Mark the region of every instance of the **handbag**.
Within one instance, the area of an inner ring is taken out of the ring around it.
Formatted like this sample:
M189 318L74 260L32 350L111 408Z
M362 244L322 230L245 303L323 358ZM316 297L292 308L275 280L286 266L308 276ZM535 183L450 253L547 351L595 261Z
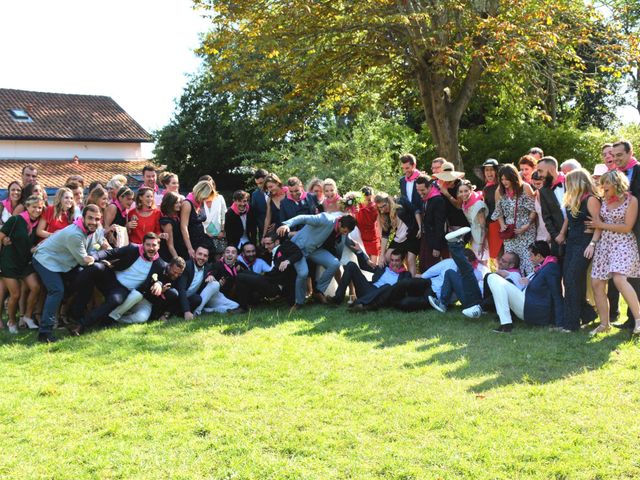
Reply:
M515 228L517 220L518 204L518 200L519 196L516 196L515 206L514 219L514 224L507 224L505 230L499 232L499 237L503 240L511 239L515 237Z

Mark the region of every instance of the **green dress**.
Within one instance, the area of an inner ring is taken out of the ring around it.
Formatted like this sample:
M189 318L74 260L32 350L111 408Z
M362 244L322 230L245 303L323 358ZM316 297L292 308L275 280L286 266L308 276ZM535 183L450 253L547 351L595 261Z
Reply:
M0 276L8 278L21 279L34 272L31 262L32 257L31 250L36 231L35 227L30 235L28 232L28 227L26 221L19 215L17 216L11 216L2 227L0 231L11 239L11 245L3 245L0 251Z

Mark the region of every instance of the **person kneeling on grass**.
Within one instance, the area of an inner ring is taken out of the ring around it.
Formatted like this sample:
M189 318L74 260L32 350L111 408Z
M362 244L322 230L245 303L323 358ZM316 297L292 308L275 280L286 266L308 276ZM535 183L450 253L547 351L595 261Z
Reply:
M399 280L411 277L410 273L403 267L404 256L402 252L393 249L390 256L390 261L388 266L384 268L378 266L371 270L374 274L372 280L368 281L357 264L350 262L346 265L334 297L332 299L332 303L339 304L343 301L347 288L352 281L354 285L357 297L352 306L354 311L362 311L379 307L383 305L391 291L392 287L397 284ZM373 267L371 262L369 267Z
M549 244L544 241L536 241L529 248L531 261L535 271L520 281L527 286L522 290L498 274L490 274L487 283L493 297L500 322L500 326L492 331L498 333L508 333L512 331L512 319L510 311L527 323L535 325L563 325L564 319L564 312L561 282L561 269L556 257L551 255Z
M470 318L478 318L482 312L480 304L482 300L482 292L481 288L484 277L490 271L485 265L480 263L473 252L464 249L464 236L472 230L468 227L463 227L446 235L450 254L456 265L457 269L450 269L445 272L444 278L439 297L434 295L428 297L428 301L434 309L442 313L446 312L448 305L454 302L456 297L461 301L463 309L462 314Z

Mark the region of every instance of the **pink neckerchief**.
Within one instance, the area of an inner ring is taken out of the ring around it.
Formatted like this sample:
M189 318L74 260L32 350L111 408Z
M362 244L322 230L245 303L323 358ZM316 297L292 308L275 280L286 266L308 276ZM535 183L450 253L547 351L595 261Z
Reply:
M482 192L474 191L472 191L470 196L468 200L465 202L463 202L463 209L465 213L469 210L470 207L479 201L483 201L483 196Z
M116 199L112 201L112 204L115 205L118 210L124 218L127 218L128 212L129 214L129 209L125 209L117 199Z
M494 181L488 181L487 183L486 181L485 188L486 188L496 185L496 182Z
M402 273L407 271L403 264L399 269L396 270L394 269L389 265L388 267L391 272L398 274Z
M237 275L237 268L235 265L231 267L227 265L224 261L224 259L221 259L220 261L226 270L232 277L236 277Z
M615 194L610 197L611 198L605 199L607 206L613 203L615 203L621 201L621 198Z
M515 191L512 189L505 189L505 193L508 198L514 198L515 194Z
M420 171L416 169L408 176L405 175L405 178L406 182L410 182L414 181L419 177L421 173Z
M546 265L550 263L558 263L558 261L557 257L550 255L546 257L540 265L534 267L534 271L537 273Z
M432 198L439 196L441 196L441 191L434 185L432 185L425 199L423 200L427 201Z
M10 198L8 198L2 201L2 205L3 205L5 210L9 212L9 214L13 214L14 207L13 206L11 202Z
M340 195L338 194L337 193L333 199L330 199L326 197L325 197L323 202L324 204L333 205L338 203L341 199Z
M201 207L202 203L197 201L194 196L193 193L194 192L192 192L187 195L186 200L190 201L195 207L197 211L199 211Z
M624 172L632 168L636 165L638 165L638 162L636 158L632 156L626 166L621 168L618 168L619 171Z
M520 269L516 268L509 268L511 269L507 269L506 271L511 272L515 272L520 273Z
M557 177L551 186L551 189L553 189L557 186L561 184L564 184L566 179L565 175L563 173L559 173Z
M246 215L248 212L250 208L249 204L246 205L245 211L241 213L239 210L237 205L236 202L233 202L231 206L231 210L237 215L239 216Z
M83 217L79 217L72 223L75 225L86 235L88 236L89 235L83 221L84 220Z
M23 218L25 221L27 225L28 234L30 235L32 232L34 227L38 224L39 220L39 218L35 220L32 220L29 215L28 210L23 212L18 215Z
M145 256L145 252L142 244L140 244L139 246L138 244L138 249L140 257L145 261L149 262L153 262L159 258L159 253L155 252L157 253L151 259L147 259Z
M307 192L303 190L302 192L299 200L295 200L289 192L288 190L287 193L287 198L292 201L296 203L300 202L306 199L307 195Z

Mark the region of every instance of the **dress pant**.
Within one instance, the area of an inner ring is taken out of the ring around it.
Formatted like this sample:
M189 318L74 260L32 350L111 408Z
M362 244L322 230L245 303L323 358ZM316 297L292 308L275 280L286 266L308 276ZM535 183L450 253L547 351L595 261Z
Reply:
M585 324L594 320L597 316L595 309L586 301L587 287L587 272L591 259L584 258L584 251L591 240L591 235L574 239L570 238L567 240L563 265L564 307L564 325L556 325L571 330L579 330L581 318Z
M464 244L461 242L451 242L449 245L449 251L458 269L457 271L450 270L445 272L444 280L439 301L446 305L451 302L452 296L455 293L462 303L463 308L467 308L476 305L480 305L482 301L482 295L475 276L473 267L464 254Z
M57 313L64 297L65 287L65 282L73 279L77 272L77 268L67 272L54 272L49 270L41 264L34 258L32 264L46 290L46 296L39 328L39 333L52 333L54 327L56 322Z
M487 275L487 284L493 297L496 310L500 320L501 325L512 324L511 310L519 319L524 319L524 315L525 293L513 284L494 272Z
M357 264L353 262L349 262L344 267L341 279L335 293L335 298L340 301L344 299L347 289L351 282L353 282L358 300L373 291L379 289L369 281L367 279Z
M103 321L108 319L108 315L117 307L123 303L131 291L119 283L113 270L107 268L101 276L103 280L95 286L102 292L105 298L104 302L100 305L88 312L80 319L79 323L84 327L90 327L98 324Z
M430 308L427 296L432 294L430 279L414 278L409 278L398 281L393 287L389 295L389 303L393 306L403 311L415 311L424 310Z
M309 275L309 268L307 259L326 268L317 282L317 290L324 293L327 289L336 272L340 266L338 259L328 251L323 249L318 249L311 254L295 263L294 266L297 275L295 285L295 298L296 304L304 304L306 296L307 284L307 279Z

